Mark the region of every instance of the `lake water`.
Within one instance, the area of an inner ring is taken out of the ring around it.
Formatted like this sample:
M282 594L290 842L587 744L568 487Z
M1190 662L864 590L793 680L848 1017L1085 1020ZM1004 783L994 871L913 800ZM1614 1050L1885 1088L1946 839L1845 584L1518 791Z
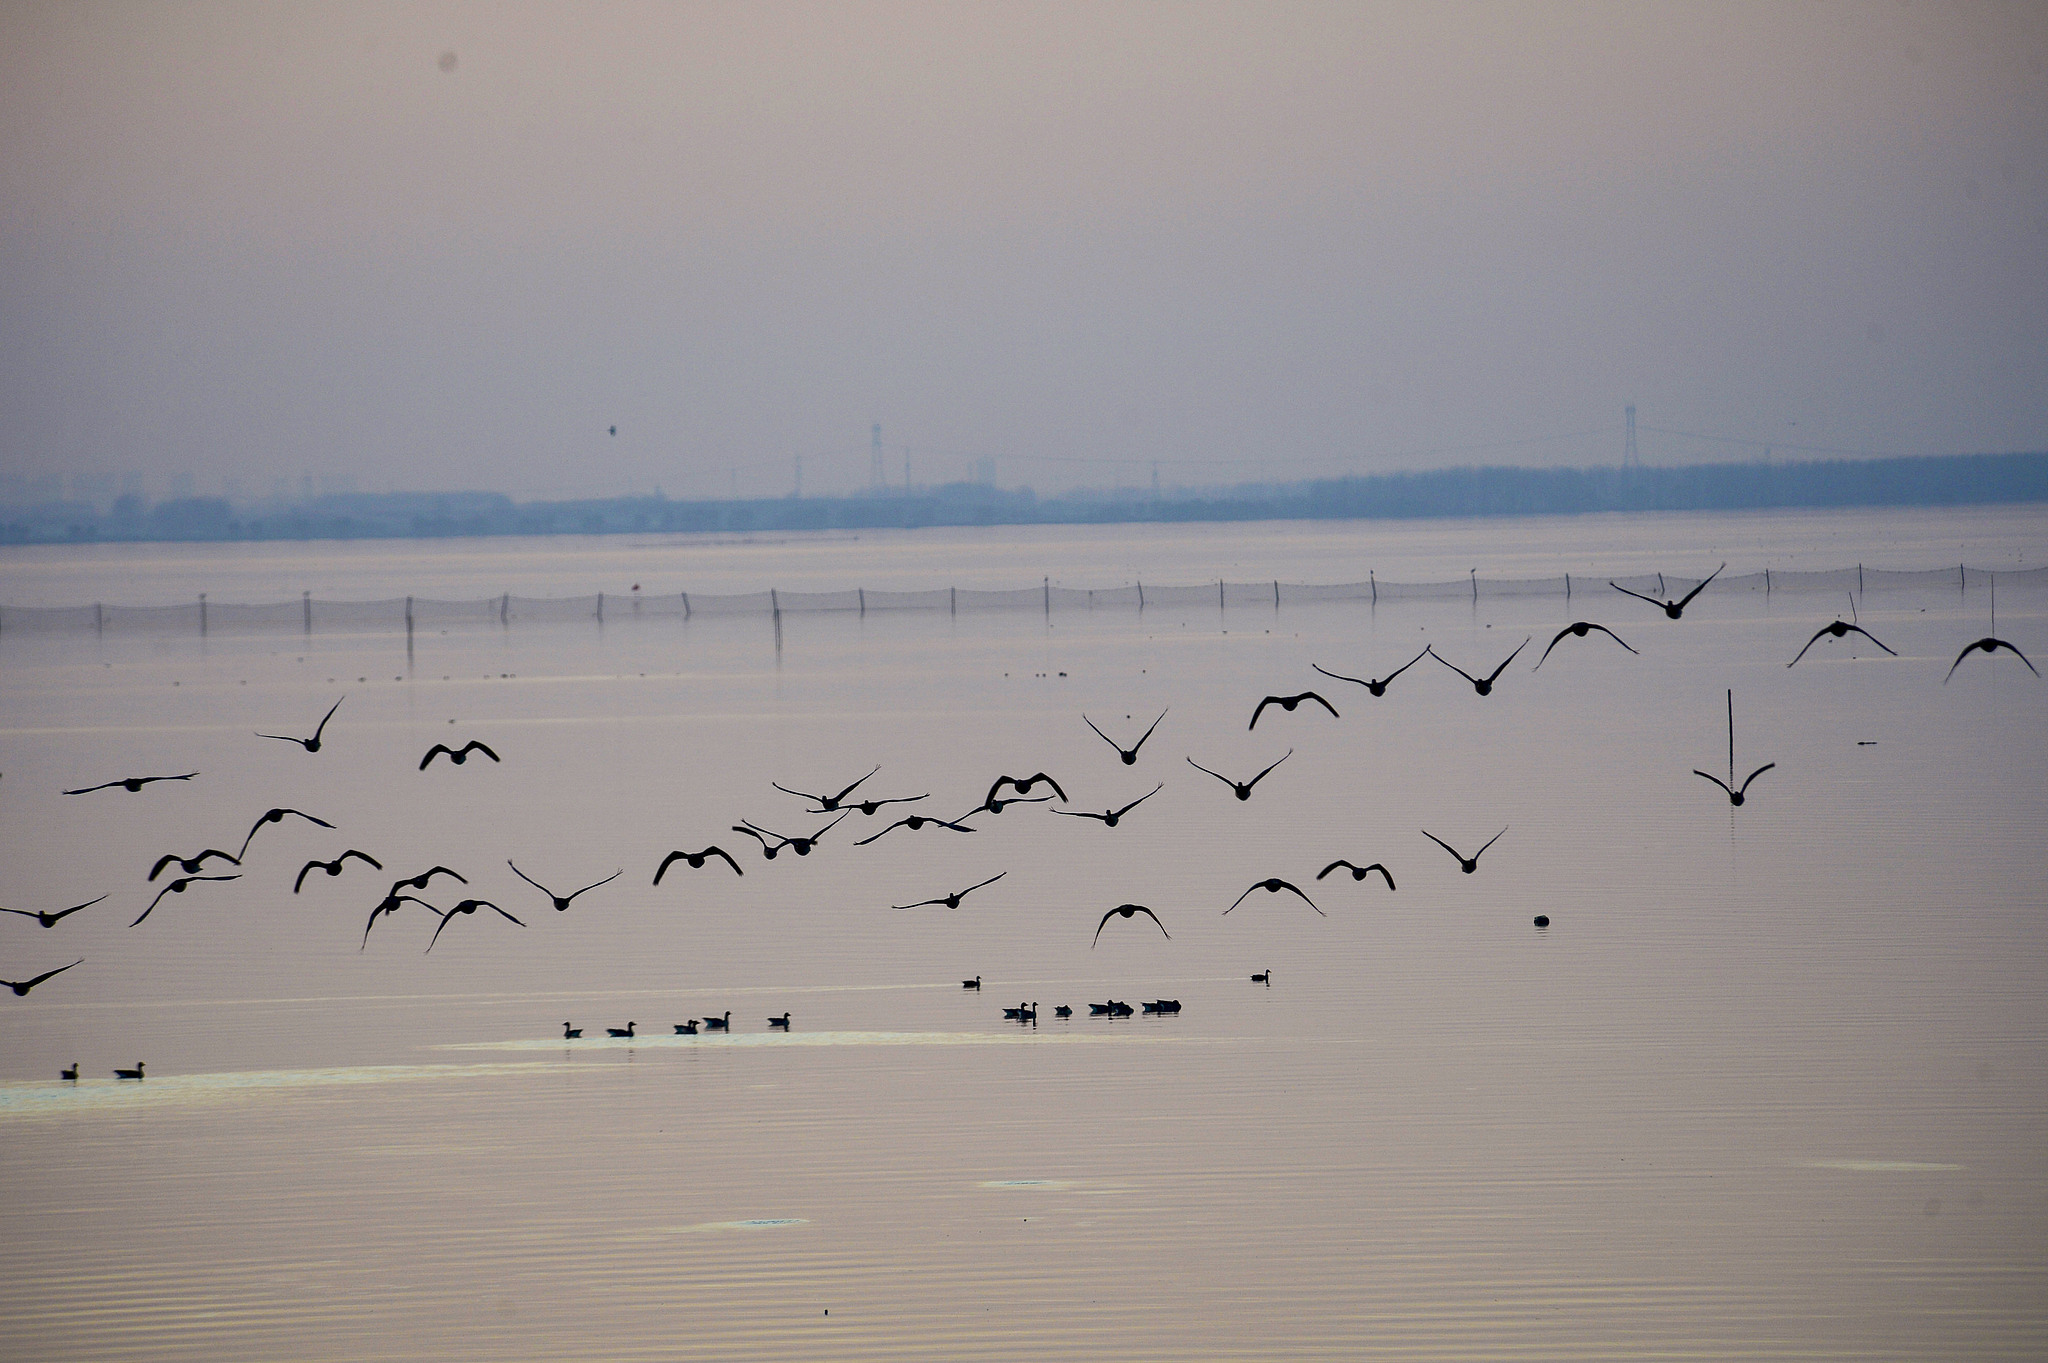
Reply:
M2037 863L2048 832L2048 686L2009 653L1950 663L1989 628L1990 594L1971 587L1831 595L1704 592L1677 621L1618 594L1223 610L843 614L463 630L345 635L0 635L0 905L48 910L109 896L52 927L0 920L0 976L86 963L0 1005L0 1355L27 1359L1108 1358L2037 1358L2048 1352L2048 937ZM2048 517L2010 509L1765 517L1629 517L1439 525L1031 529L851 537L86 548L0 554L5 604L607 592L961 586L1431 577L1869 566L2029 568L2048 560ZM880 764L859 794L927 799L845 818L809 855L767 858L736 822L807 836L829 820L770 784L832 792ZM321 816L261 827L240 875L152 901L157 857L240 845L272 805ZM912 810L953 817L979 804L997 775L1047 771L1071 798L855 844ZM2048 667L2048 593L1999 583L1996 632ZM416 903L364 927L393 877L452 866L421 898L501 904L447 924ZM1481 676L1530 638L1488 697L1428 656L1376 697L1311 668L1381 678L1425 647ZM1771 762L1740 809L1693 770L1729 773L1727 691L1734 691L1736 777ZM476 738L504 759L417 767L429 745ZM678 863L652 885L663 855L718 843L746 872ZM1316 688L1341 714L1271 707L1247 730L1258 698ZM1784 664L1847 610L1898 657L1852 634ZM1177 1016L1088 1017L1106 999L1182 1001ZM300 867L354 846L385 863L305 879ZM256 733L306 733L345 694L317 756ZM194 781L64 796L101 780L199 771ZM1245 802L1186 758L1241 780L1292 750ZM621 871L559 913L506 862L562 893ZM1387 885L1315 873L1337 857L1389 868ZM1540 651L1575 618L1610 625L1638 654L1597 633ZM1422 830L1467 851L1506 830L1468 876ZM1128 743L1167 713L1131 767L1081 719ZM732 1035L676 1036L673 1024L731 1011ZM1117 807L1159 787L1115 827L1054 812ZM953 908L894 909L1001 874ZM1284 877L1315 901L1253 889ZM1035 1027L1000 1016L1035 999Z

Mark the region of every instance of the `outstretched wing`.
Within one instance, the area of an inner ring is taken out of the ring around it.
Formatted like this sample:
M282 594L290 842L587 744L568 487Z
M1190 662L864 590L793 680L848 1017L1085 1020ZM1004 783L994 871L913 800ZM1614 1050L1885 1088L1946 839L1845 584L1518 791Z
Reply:
M1792 661L1787 664L1788 669L1796 665L1798 661L1802 659L1807 651L1824 636L1830 632L1832 625L1820 628L1806 643Z
M1149 792L1116 811L1117 817L1121 817L1135 807L1159 792L1163 787L1163 782L1155 786L1155 791Z
M501 760L494 750L480 740L470 740L462 750L466 753L472 751L479 751L495 763Z
M879 771L879 764L868 773L849 785L832 798L829 802L821 799L820 804L831 804L835 805L868 779Z
M1704 778L1721 788L1732 797L1735 793L1728 785L1717 777L1697 769L1693 769L1694 774Z
M1210 775L1230 786L1235 787L1235 783L1221 774L1195 763L1189 756L1186 761L1198 770Z
M320 722L313 737L313 741L319 741L326 725L346 696L337 700Z
M1413 658L1391 673L1380 682L1383 687L1419 661L1424 656L1431 653L1431 648L1427 646Z
M1170 709L1169 706L1148 728L1145 733L1131 751L1134 756L1151 736Z
M1340 859L1331 863L1318 873L1315 879L1320 880L1341 866L1355 871L1357 867L1345 860Z
M1124 751L1115 741L1111 739L1097 726L1083 713L1084 723L1101 738L1118 751L1120 755Z
M1607 634L1628 651L1639 656L1639 651L1634 649L1610 629L1604 626L1588 622L1588 627Z
M76 795L93 792L102 789L110 788L124 783L117 780L90 787L63 791L63 795Z
M1144 913L1161 928L1162 934L1170 940L1170 934L1164 927L1163 923L1150 908L1143 906L1135 906L1136 911Z
M54 976L83 963L83 957L69 965L45 972L16 987L26 991Z
M1763 773L1775 767L1775 761L1759 768L1743 781L1741 792L1745 794L1750 783Z
M1576 624L1568 626L1559 632L1547 646L1538 662L1532 670L1539 670L1549 654L1561 640L1572 633L1579 626Z
M1335 717L1341 717L1330 702L1319 694L1313 691L1307 691L1297 697L1297 701L1313 700L1322 705Z
M1261 700L1256 707L1248 727L1248 731L1255 729L1256 724L1266 707L1279 702L1279 697L1269 695Z
M153 882L164 869L171 864L180 862L184 859L175 854L165 854L156 863L147 877L148 881Z
M1861 634L1882 649L1889 655L1896 657L1897 653L1884 644L1859 625L1852 624L1849 628L1854 632Z
M1524 641L1491 673L1487 679L1489 683L1494 682L1531 639L1526 636Z
M335 863L330 863L313 860L306 863L296 878L293 889L294 894L300 893L305 878L313 869L318 868L325 870L340 866L339 859Z
M158 895L152 899L150 904L137 919L132 921L130 927L138 925L148 917L165 894L170 893L174 889L181 889L186 882L181 879L175 879L159 890Z
M1711 574L1677 602L1677 607L1681 611L1713 581L1726 566L1725 562Z
M1280 887L1294 893L1299 897L1321 916L1327 916L1307 895L1296 886L1284 880L1280 882Z
M1255 890L1260 889L1264 882L1256 882L1240 895L1229 908L1223 911L1224 917L1236 908Z
M383 869L382 863L368 854L356 849L349 849L336 859L337 863L344 862L352 857L362 861L376 869Z
M1477 685L1478 679L1467 673L1439 655L1432 654L1438 661L1463 677L1470 683Z
M1473 860L1477 861L1479 857L1495 843L1508 830L1505 826L1504 828L1479 849L1475 852Z
M1658 606L1662 608L1665 603L1652 596L1637 592L1630 589L1622 588L1616 583L1610 580L1610 587L1625 594Z
M1424 830L1419 830L1427 837L1456 859L1462 864L1465 858L1447 843Z
M1279 765L1290 757L1293 751L1290 747L1287 753L1263 770L1249 782L1245 784L1249 787L1254 786Z
M2031 662L2017 647L2006 641L1998 639L1990 640L1992 647L1986 649L1987 654L1994 651L1996 647L2002 647L2013 652L2038 678L2040 674Z
M552 891L519 870L513 862L508 858L507 864L519 878L535 888L539 889L552 900L554 897ZM655 883L659 883L661 873L657 872ZM661 869L666 870L668 861L664 861ZM673 860L678 854L672 854L669 860Z
M427 752L423 757L419 765L419 770L424 770L436 755L452 755L453 751L444 744L436 743Z
M1343 680L1364 686L1372 684L1365 680L1343 674L1339 674L1312 664L1313 670L1335 679Z

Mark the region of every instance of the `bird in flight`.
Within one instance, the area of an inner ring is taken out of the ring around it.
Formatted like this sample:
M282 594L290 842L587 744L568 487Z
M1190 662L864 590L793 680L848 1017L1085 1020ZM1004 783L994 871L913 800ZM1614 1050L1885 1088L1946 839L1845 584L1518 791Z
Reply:
M306 876L317 868L322 870L331 878L341 874L345 862L352 858L365 862L374 869L383 869L382 863L365 853L355 849L349 849L331 861L310 860L302 868L295 881L293 893L299 893Z
M398 880L394 882L389 893L396 896L401 889L407 888L425 890L435 876L444 874L450 876L465 885L469 883L464 876L450 868L438 865L418 875Z
M83 957L69 965L45 972L28 980L19 982L0 980L0 985L11 989L17 997L25 997L37 985L82 963Z
M1161 714L1130 749L1124 749L1095 725L1083 714L1084 722L1100 737L1118 751L1120 758L1124 765L1135 765L1139 752L1168 712L1163 709Z
M1269 773L1288 758L1292 752L1292 748L1284 756L1246 782L1240 783L1193 762L1191 757L1186 759L1190 765L1222 781L1227 785L1231 786L1237 799L1241 801L1248 801L1251 797L1252 790Z
M1479 859L1507 830L1505 827L1468 859L1447 843L1424 830L1423 834L1453 856L1460 864L1461 871L1469 875L1476 871Z
M854 790L879 771L878 764L871 771L847 786L835 795L814 794L800 791L771 782L772 787L787 793L816 801L822 807L818 812L835 812L840 808L840 803Z
M567 910L574 898L583 893L607 883L622 873L622 868L611 875L584 887L566 896L559 896L521 871L508 859L508 865L520 878L541 891L551 899L554 908L559 912Z
M1318 873L1316 879L1321 880L1340 867L1348 868L1354 881L1364 881L1372 871L1377 871L1383 876L1390 892L1396 888L1391 876L1383 864L1375 862L1363 867L1357 866L1347 860L1340 859L1331 863Z
M741 825L732 826L732 831L747 833L761 842L765 857L772 860L783 847L788 847L799 856L807 856L824 835L850 814L851 810L842 810L837 817L816 833L805 837L789 838L743 820ZM767 840L772 837L778 840L772 847Z
M958 908L963 898L971 892L1002 878L1008 873L1002 872L995 876L959 891L951 893L944 897L926 900L906 906L891 906L897 909L911 909L927 906L941 906L951 909Z
M289 814L306 820L320 827L332 830L334 825L316 817L295 809L283 808L273 808L264 814L254 823L237 855L238 863L240 858L246 857L247 848L257 832L266 825L279 823Z
M1320 915L1327 917L1325 913L1297 887L1291 883L1278 878L1269 878L1254 883L1227 909L1222 912L1226 915L1240 905L1253 892L1262 889L1270 893L1276 893L1284 889L1295 894Z
M1579 621L1567 626L1557 634L1547 647L1533 670L1539 670L1551 651L1567 636L1586 638L1590 631L1597 630L1605 634L1633 654L1639 653L1607 627L1591 622Z
M394 915L404 901L419 903L438 915L442 911L414 895L399 894L394 891L372 910L366 925L363 943L359 950L366 949L368 934L380 916Z
M722 859L739 875L745 874L732 856L714 844L696 852L672 851L661 861L652 883L658 886L667 870L677 860L685 861L691 869L701 869L707 864L707 859L715 856Z
M1098 942L1101 932L1111 918L1120 916L1126 919L1132 919L1136 913L1143 913L1149 917L1160 927L1162 934L1170 940L1170 935L1156 915L1149 907L1135 904L1125 904L1111 909L1104 914L1094 938L1091 942L1091 948Z
M144 785L161 781L189 781L201 773L195 772L172 776L132 777L108 782L85 788L62 791L66 795L80 795L100 790L118 787L132 793L140 791Z
M1494 684L1499 676L1526 645L1530 640L1526 636L1524 641L1490 674L1484 678L1476 678L1431 651L1431 655L1472 684L1477 695L1483 697L1490 694Z
M1333 678L1352 682L1365 686L1373 697L1384 696L1387 687L1393 680L1417 662L1432 650L1427 647L1383 679L1363 679L1335 673L1316 665L1312 665L1316 671Z
M1787 664L1788 669L1802 659L1807 651L1822 638L1830 635L1837 639L1845 637L1850 632L1861 634L1889 655L1897 656L1895 652L1857 624L1836 620L1816 632L1793 660Z
M326 724L346 697L344 696L334 704L320 722L312 738L299 738L295 736L264 734L256 735L264 738L299 743L308 754L319 753L322 745L322 735Z
M189 884L199 881L223 881L237 879L240 875L200 875L174 879L163 888L138 918L131 923L131 927L137 925L149 916L165 894L182 894Z
M1969 644L1959 654L1944 678L1945 685L1962 661L1974 651L1980 650L1989 655L2002 648L2012 651L2037 677L2041 675L2024 653L2008 641L1993 637L1986 637Z
M1624 588L1610 580L1610 586L1623 593L1661 607L1669 619L1676 620L1680 619L1686 606L1703 591L1725 568L1725 562L1686 595L1676 600L1663 600Z
M419 769L424 770L436 755L446 754L450 762L458 766L464 764L470 751L479 751L495 763L502 761L488 745L479 740L471 740L459 749L453 749L444 744L437 743L430 748L420 761Z
M932 816L913 815L897 821L867 838L859 840L855 846L865 846L877 840L896 828L904 826L915 832L928 824L963 833L974 833L980 831L961 823Z
M1019 779L1007 775L999 776L991 786L982 807L998 812L1001 805L1018 802L1014 800L996 801L997 794L1006 785L1014 788L1018 796L1028 796L1039 783L1047 784L1062 803L1068 802L1068 798L1056 780L1043 771L1028 777Z
M59 911L33 911L14 909L0 909L2 912L35 918L43 928L49 928L62 918L103 901L108 896L102 895L97 899Z
M464 899L441 914L441 922L430 941L427 951L431 951L441 932L457 915L474 915L479 908L490 908L518 926L526 926L522 921L495 904L478 899Z
M219 858L237 866L241 864L238 858L221 850L209 848L190 858L181 857L175 854L166 854L156 862L148 877L152 883L168 865L176 864L187 874L199 872L204 862L212 858Z
M1751 773L1738 788L1734 783L1734 738L1732 700L1732 688L1727 692L1728 704L1729 754L1729 778L1727 782L1695 768L1694 773L1718 785L1729 795L1731 806L1738 807L1745 804L1747 787L1760 775L1774 767L1775 763L1768 763Z
M1307 691L1297 695L1285 697L1269 694L1259 702L1248 725L1248 731L1254 729L1261 715L1269 705L1279 705L1283 711L1292 712L1304 701L1313 700L1324 707L1334 717L1340 717L1334 707L1327 700L1314 691Z
M1056 814L1100 820L1108 827L1116 827L1123 815L1163 789L1162 782L1154 790L1118 809L1106 809L1103 813L1099 814L1088 811L1052 811Z

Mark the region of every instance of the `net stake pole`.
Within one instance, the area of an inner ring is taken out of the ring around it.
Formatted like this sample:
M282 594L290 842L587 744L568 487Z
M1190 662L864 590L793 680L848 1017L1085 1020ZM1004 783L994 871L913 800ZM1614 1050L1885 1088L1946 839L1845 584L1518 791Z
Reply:
M199 594L199 611L200 633L203 638L207 635L207 594L203 592Z
M303 622L304 632L309 637L312 632L312 619L310 601L310 590L302 591Z

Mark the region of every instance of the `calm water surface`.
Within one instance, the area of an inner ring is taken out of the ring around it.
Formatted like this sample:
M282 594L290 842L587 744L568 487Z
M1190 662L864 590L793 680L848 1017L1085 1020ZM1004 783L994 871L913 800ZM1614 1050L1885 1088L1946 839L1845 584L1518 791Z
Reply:
M1978 593L1870 593L1854 609L1896 659L1850 635L1783 665L1849 601L1709 593L1676 622L1625 598L1180 611L787 618L712 620L454 633L417 640L237 638L0 638L0 904L47 909L110 896L52 928L0 921L0 975L87 963L0 1007L0 1307L7 1358L874 1358L881 1357L2027 1358L2048 1352L2048 955L2037 864L2048 823L2048 687L2009 655L1948 665L1989 623ZM856 844L895 817L851 815L805 857L765 858L734 822L809 835L828 820L768 783L833 791L880 763L866 790L951 816L976 806L998 773L1052 772L1072 799ZM1780 531L1798 567L1937 563L1927 524L1867 517ZM237 847L274 804L327 818L264 827L237 879L166 896L138 927L158 855ZM1657 522L1617 517L1514 552L1631 570ZM439 863L464 873L421 897L502 904L447 926L415 904L363 931L389 880ZM1488 698L1428 657L1377 698L1310 668L1381 677L1429 644L1468 671L1487 671L1532 637ZM472 546L349 546L347 574L392 583ZM2038 525L1962 519L1975 564L2038 562ZM2048 665L2047 602L2000 589L1997 631ZM1406 545L1416 564L1487 563L1492 527ZM1275 530L1204 541L1248 576L1343 577L1259 566ZM51 599L120 599L91 550L70 581L41 561ZM1775 761L1739 810L1692 769L1726 774L1731 687L1739 774ZM293 548L274 596L338 579L326 550ZM832 545L849 575L908 574L899 546ZM430 743L476 737L505 760L416 769ZM65 798L58 791L123 776L200 770L194 782ZM921 586L976 570L955 540L925 542ZM1317 687L1343 714L1274 708L1246 731L1258 697ZM1178 1017L1088 1018L1106 997L1182 1000ZM719 843L746 871L679 864L650 884L663 853ZM1387 865L1399 889L1314 875L1335 857ZM1004 551L1018 571L1075 553L1066 531ZM1080 716L1129 742L1171 707L1136 766L1123 766ZM1293 750L1246 803L1184 759L1243 777ZM386 863L305 880L299 867L353 845ZM1640 655L1596 635L1535 655L1572 618L1611 624ZM305 732L345 693L317 757L255 732ZM558 914L507 862L562 892L623 871ZM1508 830L1468 877L1421 830L1468 848ZM1118 806L1164 784L1114 829L1052 811ZM551 566L565 593L587 583L586 541ZM1286 893L1232 900L1269 875L1300 884L1327 918ZM1006 872L954 909L894 910ZM734 1035L675 1036L672 1024L731 1011ZM548 542L528 542L522 591L546 586ZM1097 921L1125 901L1155 907L1170 941L1144 919ZM1184 539L1132 571L1192 566ZM1037 1027L1003 1022L1001 1007L1037 1000ZM415 590L463 595L466 568ZM1701 531L1701 565L1737 554Z

